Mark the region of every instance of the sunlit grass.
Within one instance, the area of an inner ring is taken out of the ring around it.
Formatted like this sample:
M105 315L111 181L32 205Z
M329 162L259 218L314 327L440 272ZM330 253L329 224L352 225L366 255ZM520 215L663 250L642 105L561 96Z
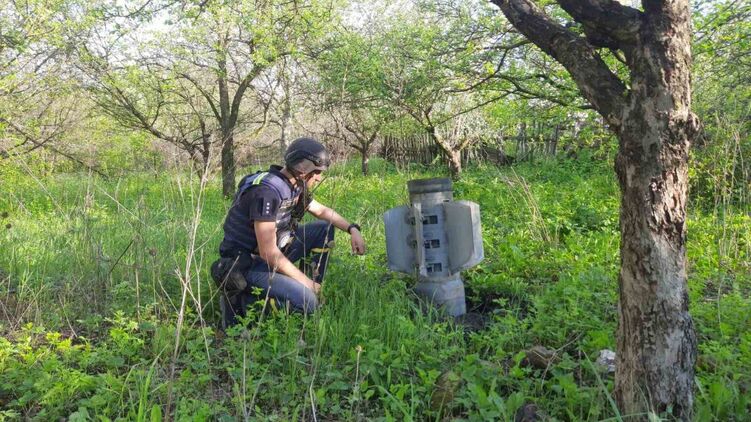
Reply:
M418 167L399 169L376 159L368 177L360 176L357 162L334 167L315 197L361 225L370 251L364 257L350 254L347 235L340 232L324 286L322 310L310 317L253 311L247 328L237 327L224 334L217 332L216 290L207 273L222 236L221 225L230 201L222 198L218 179L212 177L204 189L194 174L139 174L108 180L83 174L40 176L25 168L3 169L2 222L0 244L0 372L0 415L48 420L73 414L128 419L156 418L168 414L177 419L225 418L295 420L307 418L356 420L366 418L439 419L451 416L471 420L508 419L524 401L534 401L549 415L566 420L601 420L617 416L611 405L612 376L597 374L588 363L603 348L614 349L618 260L618 193L610 164L587 160L554 162L501 169L491 167L471 168L455 186L455 196L481 204L486 260L465 275L471 309L486 312L490 322L485 330L467 335L437 311L419 306L410 292L410 278L387 272L382 212L408 202L406 180L441 175L441 170ZM749 218L727 207L721 222L713 213L691 212L689 249L692 309L702 341L700 348L698 409L704 416L741 415L750 368L748 245ZM524 350L537 344L556 350L562 359L544 372L523 365ZM435 409L432 396L449 373L456 373L452 400Z

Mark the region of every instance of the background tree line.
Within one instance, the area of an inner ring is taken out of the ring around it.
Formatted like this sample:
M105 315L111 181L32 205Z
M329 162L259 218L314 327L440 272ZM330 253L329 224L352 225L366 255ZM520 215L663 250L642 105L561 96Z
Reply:
M481 140L495 146L510 134L534 140L534 133L548 132L551 139L557 126L567 133L557 151L608 144L602 140L603 121L592 111L563 67L521 36L492 5L484 2L430 2L361 4L340 2L266 3L251 6L235 2L134 2L116 7L103 1L10 2L3 13L2 54L2 153L4 157L41 151L69 162L71 168L82 166L107 173L103 159L115 149L131 149L137 154L156 152L148 162L170 150L190 158L197 170L221 168L223 179L231 182L238 158L247 163L250 156L274 157L293 136L311 132L362 157L364 164L384 137L428 136L440 150L452 172L461 173L460 152ZM696 107L704 119L702 141L719 131L747 132L748 94L744 63L748 59L747 3L707 1L694 4ZM625 68L618 54L606 49L600 52L612 70L622 73ZM554 16L575 30L578 25L560 9L548 9ZM528 146L520 143L506 153L524 158ZM230 194L234 187L226 181L225 193ZM699 148L716 144L700 141Z
M312 132L367 159L384 136L427 135L435 143L456 175L462 170L457 155L480 138L492 140L502 128L507 133L519 133L521 126L567 119L575 115L579 126L599 124L581 100L566 73L513 30L491 5L481 2L416 3L408 5L381 3L368 6L330 2L246 6L233 2L136 2L117 7L103 2L28 2L7 4L2 28L14 28L2 37L3 153L5 157L41 150L71 160L70 168L83 166L106 174L106 156L116 149L131 149L136 155L149 151L178 152L191 160L197 170L221 168L224 180L231 180L237 159L235 149L241 149L241 160L260 151L282 151L291 136ZM153 161L159 153L146 160L134 160L133 164ZM224 188L228 195L234 188L228 182Z

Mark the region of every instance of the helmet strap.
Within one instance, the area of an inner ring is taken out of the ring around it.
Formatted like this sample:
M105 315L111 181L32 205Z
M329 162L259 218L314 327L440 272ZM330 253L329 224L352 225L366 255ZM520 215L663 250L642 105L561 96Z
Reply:
M307 181L312 177L312 173L304 174L297 170L285 166L286 171L294 177L296 185L301 187L304 194L308 194ZM326 177L325 175L323 179L310 193L311 195L320 185Z

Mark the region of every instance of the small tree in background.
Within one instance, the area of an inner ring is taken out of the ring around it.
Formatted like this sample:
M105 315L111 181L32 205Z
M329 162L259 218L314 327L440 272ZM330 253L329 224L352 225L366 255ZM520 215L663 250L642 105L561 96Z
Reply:
M127 53L114 56L109 54L111 46L92 41L82 52L82 61L95 81L112 98L109 102L132 116L123 119L163 139L171 139L175 144L193 147L197 138L200 149L204 149L206 138L201 130L212 130L221 146L222 189L225 196L231 196L235 190L235 136L242 131L253 126L257 135L265 126L270 99L264 96L261 76L272 69L283 57L297 54L301 42L311 42L324 26L330 11L325 5L311 1L302 3L271 2L267 3L231 2L184 4L170 9L171 20L166 21L166 29L156 29L145 42L139 27L132 28L125 38L116 37L117 48ZM163 110L176 110L172 115L189 113L193 122L168 132L155 127ZM144 85L127 74L134 69L151 74L161 74L165 81L158 81L140 92L135 92ZM255 93L258 101L248 107L244 106L249 93ZM162 82L168 83L173 95L167 101ZM188 127L199 136L180 134ZM192 94L183 99L185 86ZM133 90L136 97L124 99ZM159 19L160 15L156 13L150 18ZM124 42L138 47L124 46Z
M93 171L98 172L96 165L87 161L65 144L66 136L82 123L89 114L91 105L78 89L70 55L72 47L90 30L92 9L65 0L52 2L41 1L9 2L0 7L0 160L37 151L45 150L68 159Z
M333 36L330 48L321 56L319 66L324 92L329 92L329 103L335 103L353 110L352 121L341 120L353 130L346 131L363 142L371 137L373 128L384 129L381 118L371 111L379 108L392 117L408 117L435 143L446 157L452 175L457 176L462 172L461 153L474 139L461 127L460 116L477 111L512 92L500 90L483 91L487 77L483 63L517 47L517 45L490 44L490 34L496 35L500 27L489 8L482 13L482 19L473 19L471 7L454 2L450 5L454 14L450 19L423 3L416 9L394 10L387 7L361 28L351 28Z
M368 173L368 164L373 147L386 126L393 120L393 106L376 93L381 63L380 47L374 39L362 36L350 30L344 29L333 34L326 42L325 48L316 61L316 79L310 83L314 99L318 104L317 108L325 113L334 124L334 128L324 128L323 135L337 139L358 152L361 158L361 170L364 176Z

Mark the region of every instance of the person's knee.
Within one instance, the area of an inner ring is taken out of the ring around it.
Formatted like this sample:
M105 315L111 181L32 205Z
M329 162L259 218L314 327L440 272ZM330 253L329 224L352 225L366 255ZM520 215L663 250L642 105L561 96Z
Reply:
M281 304L286 304L295 310L306 314L313 313L319 305L318 299L313 291L299 282L289 277L283 275L277 274L274 279L270 284L270 290L267 294Z
M318 299L314 292L306 287L305 286L305 291L302 298L302 302L299 308L306 314L310 314L314 313L317 309L319 305Z
M308 240L303 240L309 249L305 253L320 253L327 252L333 247L335 243L334 239L335 227L329 223L324 221L315 221L304 226L302 233L303 238Z

